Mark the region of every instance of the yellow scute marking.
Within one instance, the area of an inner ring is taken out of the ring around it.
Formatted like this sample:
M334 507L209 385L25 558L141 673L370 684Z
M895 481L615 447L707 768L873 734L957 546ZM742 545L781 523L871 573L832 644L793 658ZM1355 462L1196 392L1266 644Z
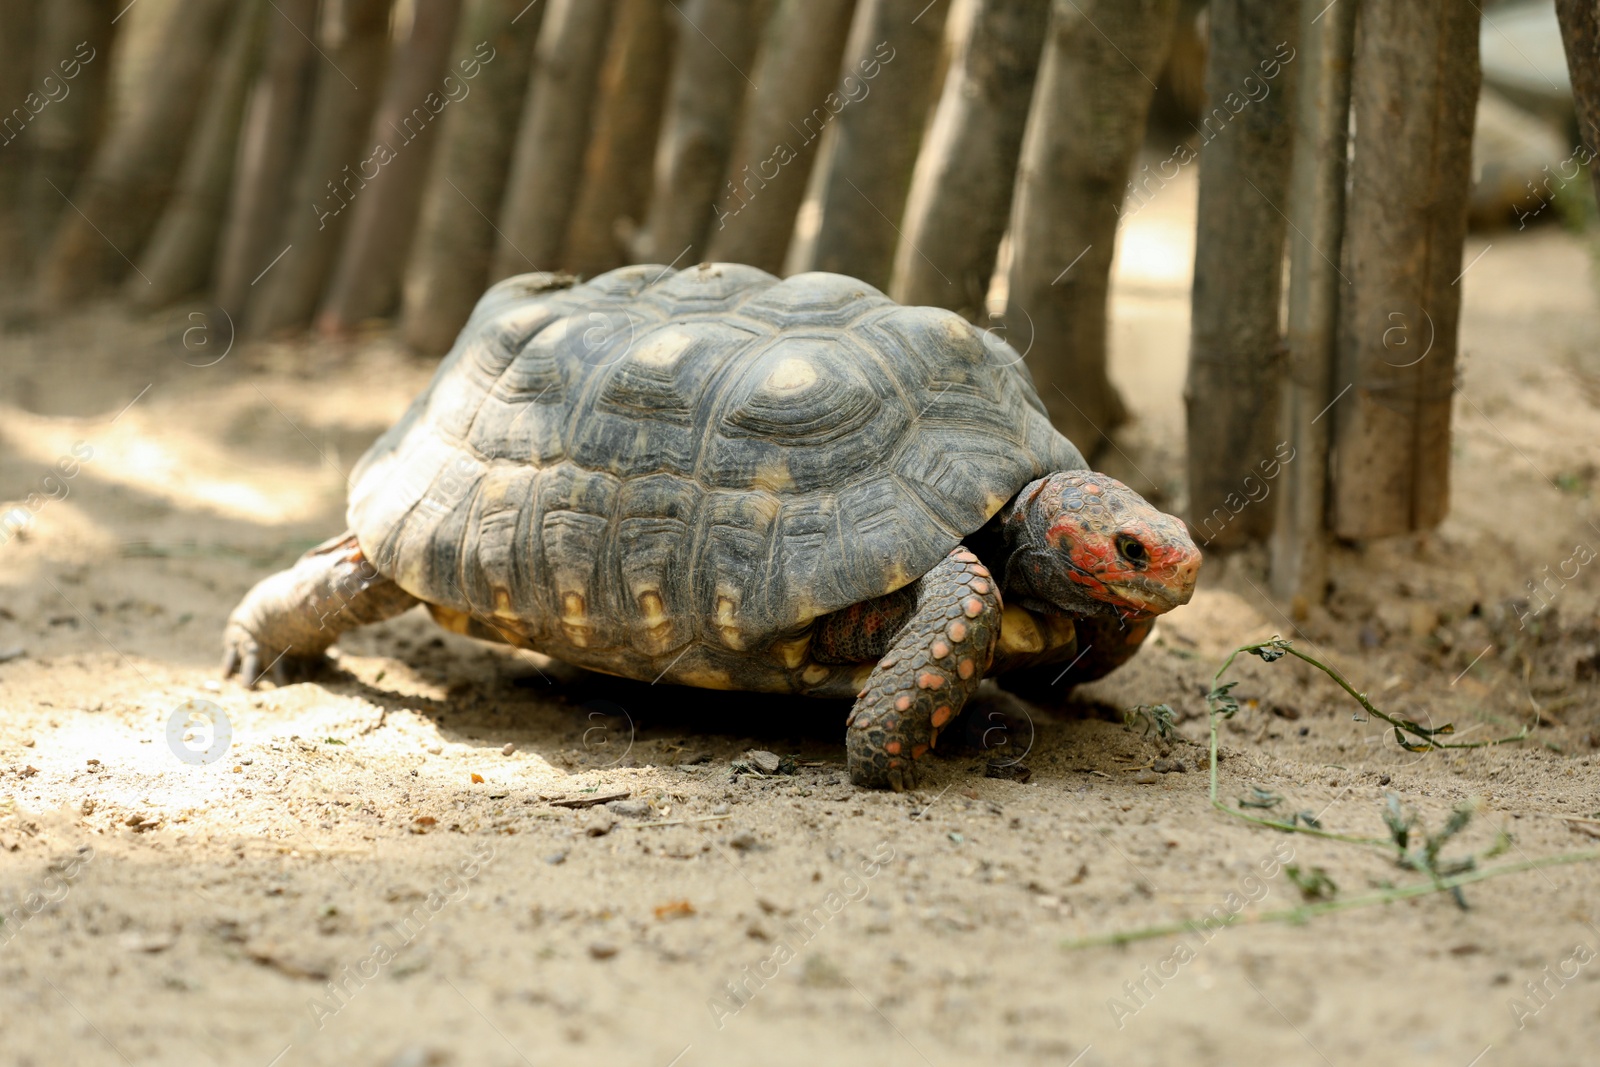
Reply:
M632 356L635 361L653 366L670 367L678 361L694 340L692 335L680 329L669 328L656 331L647 336L642 344L633 350Z
M999 640L1000 647L1010 653L1034 653L1043 650L1045 642L1035 620L1030 613L1021 608L1008 606L1004 610L1002 618L1002 628Z
M815 367L807 360L797 357L790 357L782 360L769 375L765 383L767 388L778 391L796 391L812 384L818 379Z
M754 486L776 492L792 490L795 484L787 465L780 460L758 465L753 480Z
M668 679L678 683L699 688L726 690L734 688L731 678L726 672L707 668L692 668L674 673Z

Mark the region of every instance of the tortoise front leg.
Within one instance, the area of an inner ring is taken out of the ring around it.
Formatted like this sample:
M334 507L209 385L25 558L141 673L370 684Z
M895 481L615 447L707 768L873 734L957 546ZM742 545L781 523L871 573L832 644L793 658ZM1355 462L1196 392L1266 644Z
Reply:
M325 652L343 632L398 615L417 603L417 599L386 578L366 559L353 533L347 533L309 550L291 569L270 576L253 587L230 616L224 635L223 677L239 673L244 685L253 688L267 671L279 686L308 677L322 664Z
M1001 624L1001 597L995 581L973 553L960 545L913 585L916 606L871 674L849 715L847 734L848 767L855 785L903 791L916 785L915 763L936 743L939 731L948 725L977 688L990 664Z

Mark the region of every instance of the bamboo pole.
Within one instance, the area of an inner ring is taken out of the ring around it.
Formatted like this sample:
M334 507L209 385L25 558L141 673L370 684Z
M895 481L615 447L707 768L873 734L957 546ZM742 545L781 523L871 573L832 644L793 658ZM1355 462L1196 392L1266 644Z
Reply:
M482 43L491 44L493 61L481 66L471 94L445 116L441 145L428 180L418 232L403 287L402 330L407 344L421 352L438 355L448 350L487 284L496 238L493 221L505 191L511 152L545 6L528 8L526 0L469 0L453 50L457 64L471 60Z
M123 277L140 254L172 190L216 60L217 49L234 5L226 0L196 0L180 9L164 11L158 28L160 63L153 66L146 85L99 144L88 169L72 190L60 190L72 199L72 209L64 212L38 269L38 294L44 307L55 307Z
M1090 456L1108 434L1127 413L1107 374L1107 304L1116 233L1130 171L1143 134L1154 89L1152 77L1162 67L1174 29L1176 0L1056 0L1024 141L1011 226L1012 249L1005 323L1007 339L1030 350L1029 367L1052 422Z
M159 308L204 289L210 279L232 182L243 115L258 66L264 32L265 3L247 0L237 6L199 119L189 144L177 186L140 261L141 269L125 281L125 294L136 307Z
M242 320L253 284L272 265L284 246L278 244L290 186L283 178L294 167L309 91L311 63L318 62L310 36L315 33L316 0L272 0L265 59L244 119L237 170L215 272L215 300L230 315Z
M1341 537L1364 538L1394 535L1433 527L1445 517L1448 504L1450 430L1461 291L1462 255L1471 172L1471 143L1480 78L1478 54L1480 16L1474 6L1449 0L1364 0L1360 10L1352 71L1352 105L1356 135L1346 217L1343 271L1352 284L1340 311L1332 501L1332 529Z
M837 91L839 66L855 0L780 0L767 26L753 79L758 88L750 93L716 210L716 223L710 233L708 259L747 263L780 274L822 133L849 103Z
M831 160L820 182L821 220L807 269L847 273L882 289L888 288L898 232L926 119L936 91L935 81L947 4L928 5L927 0L859 0L841 68L840 89L852 101L832 123Z
M541 31L499 224L501 235L491 275L492 280L527 271L556 269L562 244L582 173L582 164L591 131L590 118L599 85L599 74L615 4L613 0L552 0Z
M1600 3L1595 0L1556 0L1556 8L1565 49L1576 108L1580 135L1590 157L1588 169L1596 198L1600 202Z
M374 178L359 182L347 209L353 212L325 299L316 319L318 330L329 335L351 331L366 321L388 315L398 306L402 276L415 228L429 162L440 141L437 117L458 100L462 83L446 70L462 0L430 0L417 5L409 36L395 48L370 136L374 149L361 166L378 170Z
M962 19L952 13L952 25L960 35L957 55L949 67L933 120L914 168L889 294L902 303L946 307L977 320L984 312L999 245L1008 220L1016 171L1050 8L1050 0L969 0Z
M1290 459L1279 484L1271 546L1270 578L1274 595L1290 603L1293 617L1304 618L1309 605L1322 602L1326 583L1326 506L1331 420L1325 415L1333 394L1333 368L1341 279L1337 266L1342 250L1347 165L1351 62L1357 5L1349 0L1327 7L1325 0L1301 0L1300 92L1295 108L1294 157L1287 211L1291 220L1287 340L1289 352L1283 407Z
M748 76L767 9L767 0L685 0L674 5L680 20L676 30L679 46L668 90L665 115L655 157L648 227L635 249L635 260L694 264L702 254L732 144L743 99L751 83Z
M43 113L51 102L32 85L39 6L34 0L0 0L0 108L9 109L0 113L0 281L8 287L28 276L34 256L32 235L26 223L24 191L32 166L36 141L28 129L37 113Z
M1189 370L1186 390L1190 529L1201 546L1227 548L1261 540L1270 532L1274 509L1259 506L1257 494L1277 457L1279 396L1283 355L1280 315L1287 196L1292 157L1293 88L1299 24L1296 6L1279 0L1215 0L1210 9L1211 31L1206 83L1209 111L1202 117L1198 209Z
M261 335L302 330L309 325L321 300L353 212L346 210L348 200L361 187L363 166L375 149L367 137L384 82L389 50L391 0L345 0L333 9L325 8L318 35L320 49L327 61L315 66L315 88L305 140L295 171L281 248L290 248L283 261L254 286L243 326L248 335Z
M36 116L29 128L34 141L35 158L30 183L27 225L31 228L35 249L44 247L62 212L72 210L57 190L70 192L87 164L103 132L106 119L113 36L117 26L112 23L122 6L113 0L52 0L42 5L36 71L42 87L46 75L65 85L65 93Z
M676 40L666 0L621 0L604 70L593 136L583 166L583 182L565 238L562 267L589 277L632 261L627 238L642 225L650 196L651 166L663 113L662 103Z

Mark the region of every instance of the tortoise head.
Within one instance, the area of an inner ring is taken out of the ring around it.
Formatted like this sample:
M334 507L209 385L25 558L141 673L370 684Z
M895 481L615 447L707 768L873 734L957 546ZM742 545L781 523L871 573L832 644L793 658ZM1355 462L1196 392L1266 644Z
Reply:
M1006 572L1006 587L1060 611L1118 615L1131 618L1151 617L1190 601L1202 557L1182 521L1155 508L1123 482L1093 471L1058 472L1028 485L1019 494L1005 519L1007 541L1013 551Z

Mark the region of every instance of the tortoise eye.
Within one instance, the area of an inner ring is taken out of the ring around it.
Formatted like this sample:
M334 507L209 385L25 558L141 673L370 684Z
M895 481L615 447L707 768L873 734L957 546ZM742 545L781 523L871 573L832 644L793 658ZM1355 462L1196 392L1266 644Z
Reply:
M1142 566L1149 561L1148 553L1142 542L1129 535L1123 535L1117 539L1117 548L1120 554L1127 560L1136 565Z

